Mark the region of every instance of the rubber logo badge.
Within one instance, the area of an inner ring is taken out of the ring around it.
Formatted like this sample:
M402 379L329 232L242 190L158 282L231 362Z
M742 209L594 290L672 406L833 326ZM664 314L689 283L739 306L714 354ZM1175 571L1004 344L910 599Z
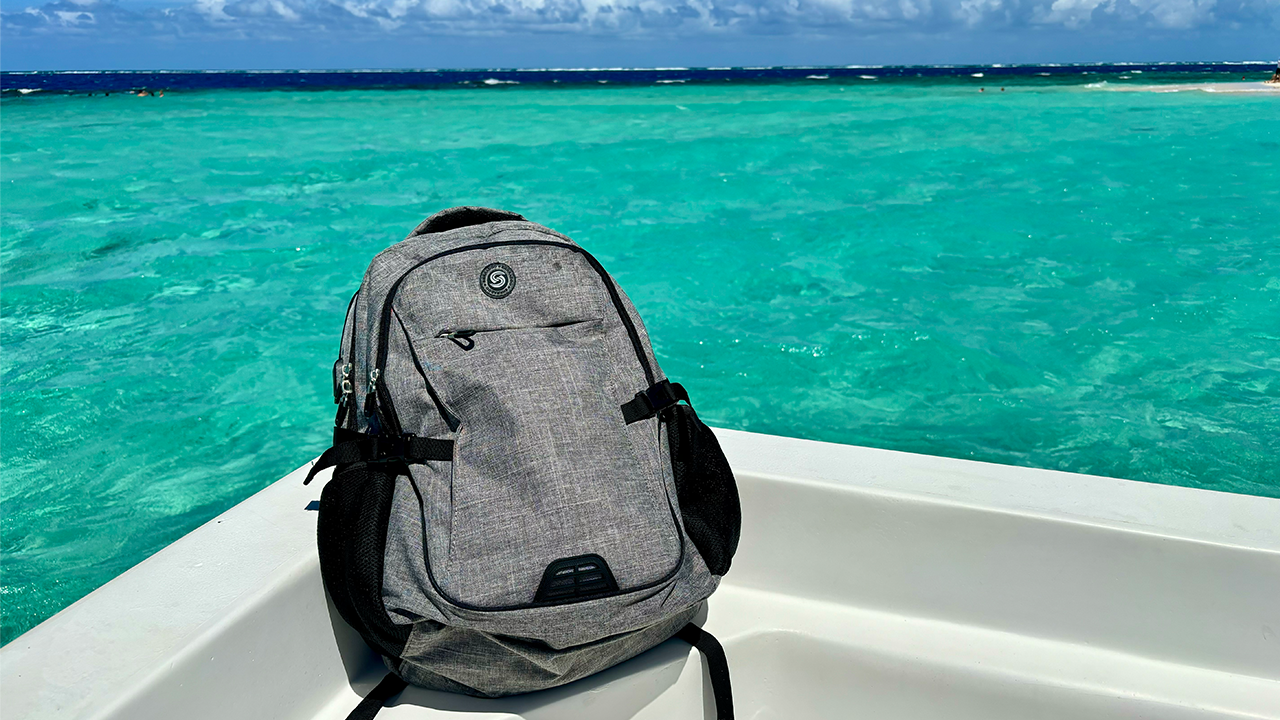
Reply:
M504 298L511 294L515 286L516 278L514 273L510 267L503 263L497 262L487 265L480 274L480 287L485 294L493 298L499 299Z

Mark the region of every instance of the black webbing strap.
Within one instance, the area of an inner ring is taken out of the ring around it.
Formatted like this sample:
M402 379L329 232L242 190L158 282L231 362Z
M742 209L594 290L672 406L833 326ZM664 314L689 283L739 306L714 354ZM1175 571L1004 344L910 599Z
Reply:
M714 699L716 704L716 720L733 720L734 714L729 670L726 655L720 643L709 633L690 622L677 633L676 637L689 643L701 652L706 661Z
M357 706L348 716L346 720L372 720L388 701L407 687L407 682L394 673L388 673L379 683Z
M662 410L681 401L689 403L689 399L685 389L679 384L665 379L638 393L631 401L620 406L626 425L652 417Z
M336 428L334 445L324 452L310 469L303 483L308 484L321 470L341 464L365 461L399 461L409 464L431 461L451 461L453 457L453 440L423 438L407 434L399 437L371 435Z
M333 445L324 451L309 471L303 483L305 485L310 483L314 476L324 469L340 464L357 462L366 459L361 442L351 441Z

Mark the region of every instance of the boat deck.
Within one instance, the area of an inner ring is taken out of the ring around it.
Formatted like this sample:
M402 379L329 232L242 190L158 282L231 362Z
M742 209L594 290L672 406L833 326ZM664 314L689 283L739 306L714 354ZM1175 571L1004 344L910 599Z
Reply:
M1280 501L719 430L740 485L744 512L743 539L733 568L705 611L705 627L723 641L730 661L738 718L863 718L907 720L1280 718ZM5 718L312 718L341 720L384 673L374 656L332 610L322 591L314 545L315 513L305 509L319 494L319 485L301 486L301 470L277 482L9 644L0 653ZM699 654L675 640L604 673L551 691L491 701L409 688L379 718L670 719L715 717Z

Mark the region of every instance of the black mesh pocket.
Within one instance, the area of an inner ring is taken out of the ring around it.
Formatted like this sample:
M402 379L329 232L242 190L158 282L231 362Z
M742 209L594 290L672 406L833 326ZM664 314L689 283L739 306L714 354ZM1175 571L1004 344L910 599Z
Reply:
M677 494L685 530L713 574L724 575L728 570L739 540L741 520L741 512L736 484L730 467L711 429L700 421L691 406L674 405L662 412L667 424L669 445Z
M359 462L339 465L321 495L317 528L320 569L324 584L338 612L376 650L384 655L398 658L408 638L410 626L392 624L382 601L382 580L387 529L396 477L394 464Z

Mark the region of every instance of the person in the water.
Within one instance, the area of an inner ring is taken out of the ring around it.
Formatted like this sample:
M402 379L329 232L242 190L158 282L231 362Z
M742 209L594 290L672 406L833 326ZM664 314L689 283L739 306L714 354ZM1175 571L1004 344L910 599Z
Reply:
M1277 67L1272 76L1270 80L1265 81L1266 83L1273 84L1280 84L1280 62L1278 62Z

